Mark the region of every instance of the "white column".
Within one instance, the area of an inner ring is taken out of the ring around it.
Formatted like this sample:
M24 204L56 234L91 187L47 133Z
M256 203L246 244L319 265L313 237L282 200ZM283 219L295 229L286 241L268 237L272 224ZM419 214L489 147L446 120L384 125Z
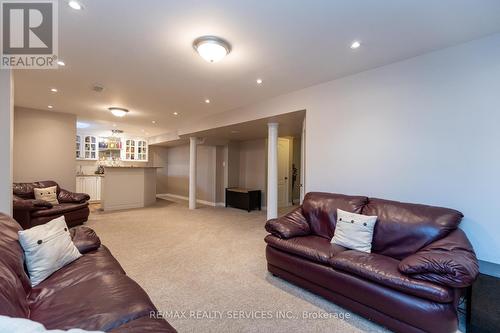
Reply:
M189 176L189 209L196 209L196 191L197 185L196 181L197 151L197 141L198 141L196 137L190 137L190 153Z
M267 189L267 220L279 217L278 216L278 131L279 123L268 123L268 166Z
M11 70L5 69L0 69L0 157L0 212L12 215L12 192L13 170L13 105L14 99L13 92L14 88Z

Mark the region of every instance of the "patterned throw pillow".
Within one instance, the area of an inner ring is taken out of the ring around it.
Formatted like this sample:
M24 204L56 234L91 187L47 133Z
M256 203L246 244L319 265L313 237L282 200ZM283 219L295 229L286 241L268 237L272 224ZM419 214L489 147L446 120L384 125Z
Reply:
M377 216L370 216L352 213L337 209L337 221L334 236L331 241L331 243L343 246L349 249L356 250L363 252L370 253L371 251L374 228L377 220Z
M44 200L54 205L58 205L59 203L57 197L57 186L51 186L53 187L41 188L34 188L34 191L35 199L40 200Z

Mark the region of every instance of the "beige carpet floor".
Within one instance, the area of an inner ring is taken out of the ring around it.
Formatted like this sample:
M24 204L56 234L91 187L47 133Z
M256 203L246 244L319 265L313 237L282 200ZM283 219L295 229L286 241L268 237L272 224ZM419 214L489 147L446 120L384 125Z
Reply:
M319 297L269 274L266 268L264 236L265 212L256 211L249 213L242 210L221 208L203 207L194 211L188 210L185 202L168 201L159 199L156 205L148 208L106 213L93 211L87 225L95 229L102 241L119 261L129 276L139 283L147 292L159 310L166 315L178 315L167 320L180 332L274 332L386 332L386 330ZM290 319L278 319L277 313L292 315ZM328 319L311 318L330 313ZM313 317L303 320L304 312ZM351 318L338 319L347 313ZM255 319L245 318L253 315Z

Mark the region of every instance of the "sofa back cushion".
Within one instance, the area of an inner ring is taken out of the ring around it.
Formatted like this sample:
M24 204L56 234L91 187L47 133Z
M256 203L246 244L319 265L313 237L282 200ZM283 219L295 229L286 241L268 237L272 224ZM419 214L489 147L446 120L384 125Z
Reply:
M309 222L312 234L320 236L331 240L334 234L337 217L337 209L360 214L364 206L368 202L368 198L363 196L352 196L339 194L318 192L310 192L305 195L302 207L302 212L307 221Z
M368 203L363 209L362 213L366 215L377 215L378 219L375 227L372 245L372 252L392 257L400 260L416 252L423 247L435 241L444 237L457 228L463 216L462 213L452 209L418 204L405 203L374 198L370 198Z
M45 188L49 187L56 186L57 191L57 195L59 195L60 189L58 185L55 181L47 181L43 181L27 183L13 183L13 194L23 199L35 199L34 192L34 188Z
M0 212L0 315L26 318L28 314L27 294L30 290L30 281L24 269L23 251L18 241L18 232L21 228L18 223L8 216Z

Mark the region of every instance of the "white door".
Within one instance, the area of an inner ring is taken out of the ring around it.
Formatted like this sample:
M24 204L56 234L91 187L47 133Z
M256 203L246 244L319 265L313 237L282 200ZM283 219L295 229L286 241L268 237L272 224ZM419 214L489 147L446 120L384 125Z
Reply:
M289 179L290 163L289 159L290 147L290 140L283 138L278 138L278 207L284 207L289 205Z

